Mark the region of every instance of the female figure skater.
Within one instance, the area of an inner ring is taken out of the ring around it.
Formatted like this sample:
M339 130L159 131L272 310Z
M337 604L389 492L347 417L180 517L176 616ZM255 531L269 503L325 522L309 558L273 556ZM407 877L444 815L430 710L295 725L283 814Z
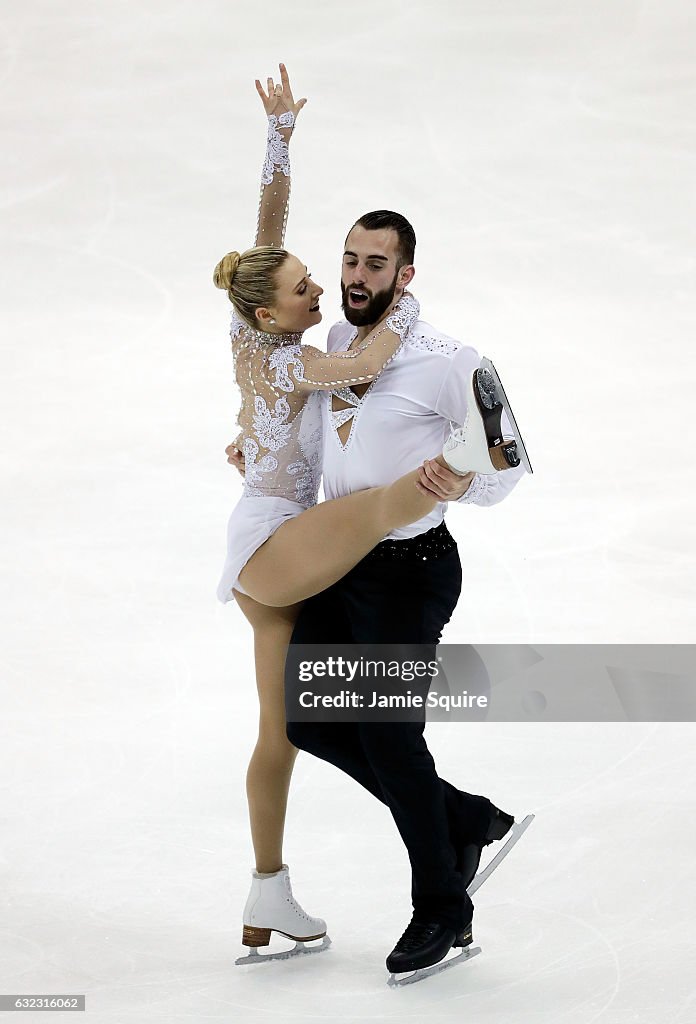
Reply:
M285 737L284 670L287 648L302 602L340 579L394 529L419 520L434 508L438 500L416 488L417 469L388 486L376 487L317 505L322 449L321 392L371 381L388 367L419 315L418 302L406 291L400 274L391 311L357 349L332 355L302 343L303 332L322 320L318 302L323 291L302 262L283 247L290 187L288 147L296 117L307 100L294 101L286 69L281 65L281 85L269 78L267 92L256 82L269 122L255 245L244 253L230 252L215 267L213 282L226 291L233 306L231 335L236 377L242 399L238 422L242 432L237 440L245 459L244 491L227 524L227 556L217 594L223 603L235 598L254 631L255 670L260 706L259 736L247 772L247 793L256 866L243 918L243 945L254 947L269 945L271 930L302 942L326 936L326 921L308 915L293 898L287 865L283 863L282 844L289 784L297 750ZM486 473L497 471L488 454L486 435L479 419ZM453 463L438 455L436 461L450 469Z

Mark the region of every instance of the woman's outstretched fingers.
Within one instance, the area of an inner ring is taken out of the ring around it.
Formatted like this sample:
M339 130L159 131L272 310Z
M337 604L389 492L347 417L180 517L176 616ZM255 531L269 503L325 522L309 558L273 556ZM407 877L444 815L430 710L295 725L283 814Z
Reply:
M285 65L281 63L279 67L281 75L282 89L282 94L289 108L297 115L302 108L307 103L306 97L296 102L294 99L287 69Z
M273 90L272 79L267 79L268 85L268 95L264 90L259 80L255 80L256 89L262 101L266 115L271 114L276 105L276 97Z
M288 72L285 65L281 63L279 66L281 76L282 90L289 106L292 107L294 103Z
M281 115L287 111L292 111L296 116L307 101L305 97L296 103L293 97L288 74L285 65L280 64L282 82L276 84L270 75L267 79L267 93L263 88L259 80L255 79L255 87L262 101L267 116L272 114Z

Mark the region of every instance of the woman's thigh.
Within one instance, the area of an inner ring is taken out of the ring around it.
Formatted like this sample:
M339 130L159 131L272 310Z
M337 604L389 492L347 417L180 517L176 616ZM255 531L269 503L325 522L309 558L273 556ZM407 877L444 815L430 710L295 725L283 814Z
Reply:
M390 529L384 513L386 487L375 487L321 503L284 522L254 553L240 572L239 579L246 592L267 605L289 605L294 602L301 602L326 589L341 578L381 541Z

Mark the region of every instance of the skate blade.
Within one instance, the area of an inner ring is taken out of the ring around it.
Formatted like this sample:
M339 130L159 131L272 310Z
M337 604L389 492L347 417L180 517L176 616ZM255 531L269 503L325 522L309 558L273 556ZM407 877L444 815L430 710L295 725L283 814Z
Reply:
M248 955L235 959L235 965L256 964L276 960L285 960L299 956L323 952L330 947L331 941L328 935L325 935L319 945L310 946L300 940L296 941L295 946L289 950L263 954L258 953L258 948L252 947Z
M387 984L392 988L413 984L458 965L467 960L471 959L481 952L481 947L466 947L459 955L427 968L419 969L405 977L401 975L390 974Z
M498 374L491 360L483 356L479 368L488 370L493 377L497 392L511 425L521 461L528 473L533 473L530 460L520 431Z
M535 818L535 814L529 814L520 822L512 825L504 845L483 870L477 873L467 889L470 898L490 876L510 852Z

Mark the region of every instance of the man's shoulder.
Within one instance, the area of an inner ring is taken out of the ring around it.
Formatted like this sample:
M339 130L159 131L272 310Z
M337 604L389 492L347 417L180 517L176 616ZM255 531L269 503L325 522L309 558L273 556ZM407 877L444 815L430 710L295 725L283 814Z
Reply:
M424 320L418 320L413 326L407 339L406 346L415 354L426 355L439 362L448 364L454 360L467 362L471 359L478 361L478 354L474 347L445 333Z
M463 346L462 342L444 333L425 320L419 319L412 327L407 339L407 346L414 351L425 352L449 359L453 357Z
M470 352L473 357L477 355L476 350L471 346L441 331L425 320L420 319L413 324L408 334L402 353L427 354L438 360L451 360L460 353ZM330 329L327 341L327 351L335 351L351 341L356 328L343 318L334 324Z

